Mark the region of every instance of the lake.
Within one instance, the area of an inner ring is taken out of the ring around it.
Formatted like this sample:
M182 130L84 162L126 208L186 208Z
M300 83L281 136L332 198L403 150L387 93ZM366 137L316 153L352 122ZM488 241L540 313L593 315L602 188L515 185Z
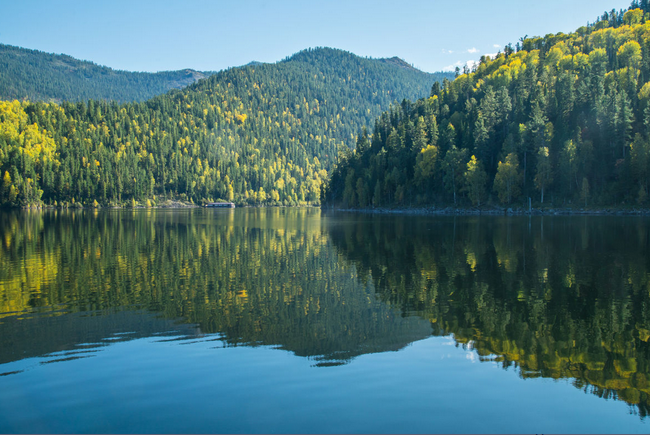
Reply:
M531 432L650 432L650 219L637 217L474 217L373 215L286 208L221 210L196 209L0 211L0 432L171 433L308 432L312 433Z

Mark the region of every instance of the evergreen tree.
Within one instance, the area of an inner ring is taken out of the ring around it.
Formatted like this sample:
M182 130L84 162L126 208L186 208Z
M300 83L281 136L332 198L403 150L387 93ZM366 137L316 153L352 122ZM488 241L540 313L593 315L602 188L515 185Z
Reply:
M550 156L548 147L541 147L538 149L537 160L537 169L534 181L536 188L540 191L541 197L540 202L544 204L544 194L545 190L553 181L553 176Z
M452 145L452 148L448 150L442 162L442 168L444 176L444 183L447 191L453 195L453 201L454 205L457 205L457 192L462 187L467 159L467 149L459 149Z

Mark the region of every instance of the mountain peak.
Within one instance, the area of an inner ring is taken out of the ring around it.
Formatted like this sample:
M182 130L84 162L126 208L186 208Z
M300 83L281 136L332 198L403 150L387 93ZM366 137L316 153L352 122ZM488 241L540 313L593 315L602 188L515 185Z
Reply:
M282 62L305 62L314 64L324 61L328 63L334 62L335 63L352 61L353 62L382 64L391 67L396 67L410 72L417 73L428 74L418 69L399 57L395 56L388 58L383 58L363 57L341 49L326 47L317 47L303 50L285 58Z
M390 58L386 58L378 59L382 62L388 64L397 66L403 68L412 70L416 70L418 69L412 66L412 65L408 63L404 60L396 56Z

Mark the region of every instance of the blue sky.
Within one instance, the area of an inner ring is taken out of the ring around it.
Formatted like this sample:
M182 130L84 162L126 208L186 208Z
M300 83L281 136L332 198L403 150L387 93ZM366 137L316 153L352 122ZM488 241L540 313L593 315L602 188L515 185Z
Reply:
M431 72L449 69L497 51L509 42L515 43L520 37L572 31L588 22L592 22L606 10L627 8L630 0L549 0L533 2L521 0L475 1L404 0L400 1L368 0L299 1L145 0L114 0L102 2L91 0L0 0L0 43L64 54L114 68L132 71L157 71L190 68L200 70L218 70L254 61L275 62L308 47L326 46L343 49L362 56L379 57L399 56L420 69Z

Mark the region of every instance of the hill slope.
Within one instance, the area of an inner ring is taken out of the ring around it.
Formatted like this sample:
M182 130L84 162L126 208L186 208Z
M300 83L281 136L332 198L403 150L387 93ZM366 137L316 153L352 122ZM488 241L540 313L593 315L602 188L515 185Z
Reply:
M647 2L642 2L645 8L604 14L597 22L569 34L560 33L525 39L514 48L509 46L493 60L484 56L476 69L434 89L430 98L394 107L378 119L372 137L360 136L357 153L348 155L333 174L324 202L355 207L453 203L481 205L486 202L524 205L529 197L538 204L591 206L647 204L650 175L650 27Z
M0 100L26 99L32 101L60 102L64 101L109 100L121 102L142 101L176 88L181 88L213 73L195 71L190 69L152 73L132 72L115 70L86 61L82 61L66 55L60 55L0 44Z
M321 48L298 53L276 64L257 64L223 71L181 90L158 96L145 102L125 104L91 101L86 104L0 103L0 170L3 177L0 193L0 203L15 205L57 201L97 201L104 204L151 199L155 196L178 197L199 201L221 198L243 203L293 204L319 201L320 185L341 149L353 147L356 134L394 101L428 95L433 82L450 74L432 75L386 61L362 58L340 50Z

